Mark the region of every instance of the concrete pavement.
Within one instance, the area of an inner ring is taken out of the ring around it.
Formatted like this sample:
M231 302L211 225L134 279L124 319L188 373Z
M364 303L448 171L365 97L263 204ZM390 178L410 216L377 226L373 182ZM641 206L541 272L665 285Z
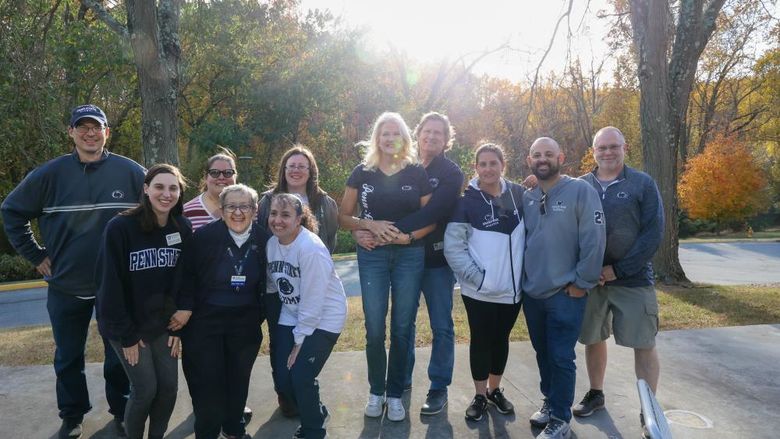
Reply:
M780 362L780 325L758 325L754 326L662 332L657 338L663 373L658 398L671 421L671 429L675 438L774 438L780 428L777 408L780 404L780 383L777 379L777 366ZM331 438L531 438L539 432L526 421L539 404L538 375L532 348L528 342L511 344L509 361L503 383L506 395L515 404L516 414L503 416L491 408L487 419L477 423L467 423L462 415L474 394L468 364L468 345L457 345L455 376L449 391L449 406L442 414L422 418L418 412L427 390L428 381L425 370L431 352L426 348L418 349L413 389L404 398L410 414L407 420L397 423L366 418L361 414L368 390L364 352L334 353L320 376L321 393L333 416L327 430ZM0 367L0 438L51 438L59 425L54 394L54 374L51 366ZM611 346L607 376L607 408L586 419L574 419L573 438L640 438L638 398L635 383L631 350ZM292 435L299 421L285 418L276 410L267 356L261 356L255 364L248 404L256 411L248 430L253 438L286 438ZM94 410L84 420L85 438L114 438L103 390L100 364L89 364L87 372ZM186 383L180 373L179 398L169 428L168 438L192 438L193 418ZM581 398L587 388L583 347L578 345L578 375L576 399Z
M762 241L764 242L730 242L708 243L683 243L680 247L679 255L681 263L689 279L694 282L723 285L780 283L780 242Z

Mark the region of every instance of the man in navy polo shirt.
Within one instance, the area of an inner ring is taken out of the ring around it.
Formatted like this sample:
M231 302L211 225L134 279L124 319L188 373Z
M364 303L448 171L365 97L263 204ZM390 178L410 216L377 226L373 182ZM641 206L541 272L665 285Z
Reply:
M105 113L95 105L82 105L72 110L68 132L75 146L71 153L54 159L31 171L8 196L1 207L6 234L13 247L33 265L49 284L47 303L56 349L54 362L58 408L62 423L58 438L77 438L81 436L83 416L91 409L85 374L85 346L95 301L95 268L99 241L107 222L120 211L136 206L143 187L145 168L130 159L108 152L104 147L110 132ZM119 360L108 342L104 339L104 372L106 397L117 428L123 433L122 421L129 388L129 383ZM38 244L32 233L30 220L38 220L45 248Z

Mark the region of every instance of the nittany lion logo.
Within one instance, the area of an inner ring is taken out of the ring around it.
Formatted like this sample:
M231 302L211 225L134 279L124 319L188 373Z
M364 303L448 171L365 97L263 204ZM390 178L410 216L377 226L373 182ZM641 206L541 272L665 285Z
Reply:
M294 288L292 284L285 278L282 277L277 279L277 287L280 293L281 293L285 295L289 295L293 294L294 290Z

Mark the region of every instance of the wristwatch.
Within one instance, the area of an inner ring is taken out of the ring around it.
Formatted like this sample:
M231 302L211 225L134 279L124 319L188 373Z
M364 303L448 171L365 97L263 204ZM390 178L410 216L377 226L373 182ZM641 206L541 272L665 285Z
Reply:
M409 236L409 244L411 244L415 242L416 240L415 235L414 237L413 232L409 232L407 235Z

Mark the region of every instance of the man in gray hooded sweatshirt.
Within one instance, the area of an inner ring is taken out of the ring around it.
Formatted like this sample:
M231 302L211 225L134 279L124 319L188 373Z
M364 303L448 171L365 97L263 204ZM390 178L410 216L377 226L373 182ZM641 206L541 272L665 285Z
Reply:
M527 163L540 183L535 189L525 192L523 197L526 234L526 248L524 257L523 308L532 344L535 350L541 379L540 388L544 398L543 407L530 418L531 425L545 428L536 439L564 439L570 437L571 406L574 398L576 372L574 348L579 335L584 313L587 291L598 284L606 242L605 219L597 192L591 185L584 181L560 174L560 167L565 158L557 142L551 138L543 137L534 141L530 149Z

